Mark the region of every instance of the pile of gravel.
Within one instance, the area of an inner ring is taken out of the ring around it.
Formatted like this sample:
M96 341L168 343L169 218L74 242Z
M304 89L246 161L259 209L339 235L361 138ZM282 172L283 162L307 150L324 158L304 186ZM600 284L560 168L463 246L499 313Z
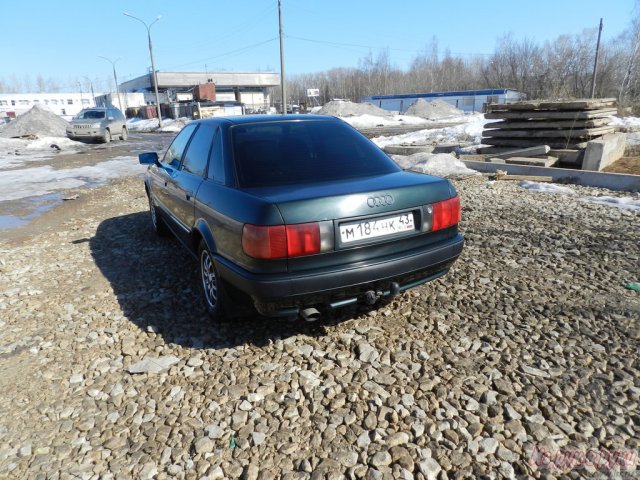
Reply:
M440 119L453 116L463 115L465 113L444 100L436 100L429 102L423 99L419 99L406 111L406 115L410 115L430 119Z
M0 137L9 138L20 137L30 135L38 137L66 137L66 129L68 122L54 113L47 109L38 105L34 105L30 110L0 128Z
M347 101L331 101L323 106L317 113L321 115L328 115L340 117L356 116L365 114L379 116L393 116L392 112L382 109L368 103L355 103Z

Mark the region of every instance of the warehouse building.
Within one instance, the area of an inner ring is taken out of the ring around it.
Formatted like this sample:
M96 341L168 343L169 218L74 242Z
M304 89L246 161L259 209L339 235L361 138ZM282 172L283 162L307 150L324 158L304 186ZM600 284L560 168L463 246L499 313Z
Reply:
M158 89L161 103L171 103L197 100L193 94L197 85L208 84L215 84L215 100L219 102L241 102L249 109L256 110L269 107L271 101L269 89L280 84L280 76L276 73L255 72L251 73L213 72L157 72ZM153 85L153 77L150 73L119 84L121 91L125 93L143 93L146 104L155 104L156 100Z
M404 113L414 103L419 99L423 99L427 101L442 100L447 102L459 109L468 112L484 112L487 104L500 104L516 102L523 99L523 95L518 91L510 89L491 89L487 90L479 90L423 93L413 94L405 94L370 96L362 97L361 103L370 103L382 109Z

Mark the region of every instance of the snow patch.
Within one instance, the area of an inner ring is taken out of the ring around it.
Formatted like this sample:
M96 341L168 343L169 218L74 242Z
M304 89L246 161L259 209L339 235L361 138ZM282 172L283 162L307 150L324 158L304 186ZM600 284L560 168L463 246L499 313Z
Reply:
M548 183L541 183L529 181L521 181L518 185L523 188L534 191L546 193L557 194L575 195L575 191L569 188L554 184Z
M474 114L461 117L451 117L458 121L463 121L463 124L449 127L422 130L394 136L383 136L372 139L373 142L381 148L391 145L412 144L430 144L455 143L468 142L478 146L481 143L482 133L486 121L483 114Z
M640 117L623 117L611 116L609 118L612 125L622 127L633 129L640 129Z
M191 119L184 117L176 119L163 119L163 127L159 129L159 122L157 118L149 119L131 119L127 121L127 128L132 132L169 132L167 133L179 132L186 124L190 123Z
M125 176L142 175L147 167L139 164L137 158L130 156L122 156L90 166L64 169L55 169L49 166L4 171L0 177L0 201L5 201L44 195L56 191L82 187L89 185L100 185L105 184L107 180Z
M62 151L69 151L78 150L83 145L65 137L45 137L34 140L7 138L0 138L0 171L9 168L13 168L23 165L28 162L45 160L53 157L60 151L51 145L55 145Z
M390 117L384 117L368 114L362 114L364 115L345 117L341 119L356 128L372 128L382 126L394 126L413 125L428 124L429 122L422 118L406 115L394 115Z
M420 152L409 156L392 155L392 158L401 168L427 174L447 178L453 178L472 175L480 175L480 173L465 166L465 164L454 156L450 154L433 154L424 152Z
M582 197L580 200L583 202L609 206L624 209L628 209L636 211L640 211L640 199L635 199L631 197L622 197L600 196L595 196L591 197Z

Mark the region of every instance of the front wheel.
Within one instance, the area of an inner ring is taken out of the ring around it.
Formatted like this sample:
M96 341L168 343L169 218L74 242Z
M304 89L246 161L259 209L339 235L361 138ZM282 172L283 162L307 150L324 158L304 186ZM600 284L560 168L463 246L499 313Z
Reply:
M103 143L110 143L112 139L111 133L110 130L106 129L102 139Z
M204 303L207 312L210 317L215 320L221 320L225 318L225 311L227 299L224 290L222 282L218 274L214 261L213 256L204 241L201 241L199 248L200 280Z
M149 193L148 195L148 201L152 226L155 233L159 236L164 236L168 233L167 228L162 219L159 215L156 207Z

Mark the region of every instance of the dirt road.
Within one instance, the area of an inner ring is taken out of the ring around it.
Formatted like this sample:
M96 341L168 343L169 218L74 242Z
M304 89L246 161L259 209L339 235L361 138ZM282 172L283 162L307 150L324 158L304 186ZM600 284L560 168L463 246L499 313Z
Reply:
M0 239L0 477L21 479L166 478L449 478L537 478L560 475L539 455L571 451L624 452L638 450L640 303L638 294L623 287L640 276L639 213L585 202L589 197L616 193L570 186L573 195L552 195L525 190L513 184L475 178L456 182L463 204L462 230L468 239L463 255L447 277L404 293L391 304L374 310L350 308L316 324L248 318L240 323L212 324L206 317L197 292L195 263L173 239L157 239L151 231L141 179L127 178L103 187L76 189L77 197ZM619 467L599 464L600 474ZM596 473L593 465L579 472Z

